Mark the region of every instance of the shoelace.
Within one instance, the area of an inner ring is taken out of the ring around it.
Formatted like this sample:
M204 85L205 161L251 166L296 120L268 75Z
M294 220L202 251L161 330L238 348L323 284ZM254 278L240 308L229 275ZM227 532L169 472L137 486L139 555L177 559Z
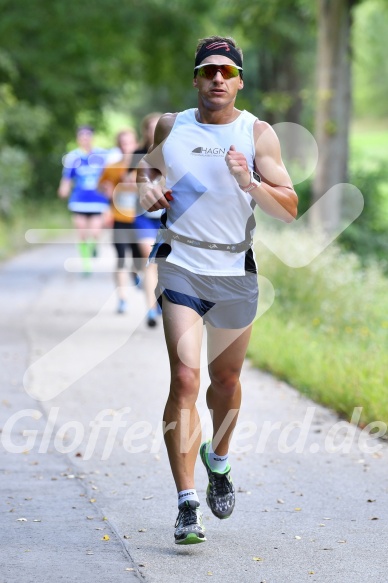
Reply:
M232 486L228 479L226 474L220 474L212 473L212 485L215 496L223 496L232 492Z
M178 524L184 527L192 524L197 522L197 514L196 509L194 509L188 506L184 506L179 512L176 522L175 527L179 525Z

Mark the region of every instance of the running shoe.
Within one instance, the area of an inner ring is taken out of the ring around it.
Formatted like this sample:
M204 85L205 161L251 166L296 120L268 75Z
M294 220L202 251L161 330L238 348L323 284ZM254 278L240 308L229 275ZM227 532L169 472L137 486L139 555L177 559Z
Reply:
M208 453L211 442L210 440L202 444L200 448L200 457L207 471L209 482L207 489L207 494L206 501L213 514L220 519L226 519L232 514L235 504L235 490L230 475L230 465L224 473L215 472L210 467L208 459Z
M138 286L140 290L141 286L141 280L140 275L136 272L130 272L134 286Z
M157 326L157 314L155 309L150 309L147 314L147 323L148 327L153 327Z
M199 502L191 500L188 500L179 506L179 511L175 526L175 533L174 535L176 544L184 545L201 543L206 541L205 533L205 529L202 522L202 515L199 509Z
M128 308L127 302L125 300L121 299L120 299L118 303L117 312L118 314L122 314L127 312Z

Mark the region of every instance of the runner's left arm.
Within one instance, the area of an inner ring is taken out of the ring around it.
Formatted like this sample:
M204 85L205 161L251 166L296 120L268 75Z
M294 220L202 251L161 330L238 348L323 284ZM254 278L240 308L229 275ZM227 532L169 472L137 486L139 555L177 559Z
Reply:
M291 222L296 218L298 198L289 175L282 160L279 140L270 125L265 122L256 121L254 127L255 149L255 170L261 177L261 184L249 192L252 197L261 209L271 216L286 222ZM226 162L229 170L241 187L247 186L251 180L250 174L245 156L232 146L226 156Z

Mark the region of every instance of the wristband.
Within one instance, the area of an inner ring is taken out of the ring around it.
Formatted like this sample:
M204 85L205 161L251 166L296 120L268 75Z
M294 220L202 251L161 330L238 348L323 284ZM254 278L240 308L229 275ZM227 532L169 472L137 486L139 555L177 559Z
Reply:
M245 192L249 192L253 190L255 188L260 186L261 184L261 178L259 174L254 171L250 171L250 183L246 186L244 187L240 186L241 190Z

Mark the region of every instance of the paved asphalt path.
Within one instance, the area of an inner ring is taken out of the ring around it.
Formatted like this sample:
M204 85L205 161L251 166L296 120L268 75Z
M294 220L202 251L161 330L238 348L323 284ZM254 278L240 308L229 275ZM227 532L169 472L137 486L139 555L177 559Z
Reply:
M95 274L89 277L69 271L77 267L74 247L69 244L38 246L0 266L0 380L1 384L0 421L2 443L0 448L1 506L0 583L70 582L98 583L142 580L151 583L197 582L298 583L306 581L337 583L387 582L388 512L387 445L340 421L334 413L300 396L294 389L246 363L243 373L243 405L231 453L232 473L236 489L236 509L230 520L218 521L205 504L206 474L199 462L197 469L197 489L201 500L208 541L204 544L181 548L173 544L176 497L161 434L160 419L168 388L168 362L161 328L147 329L144 319L145 306L142 291L130 288L130 313L117 316L112 274L103 270L115 263L110 245L102 247ZM204 400L207 378L204 368L199 409L205 434L209 434L209 419Z

